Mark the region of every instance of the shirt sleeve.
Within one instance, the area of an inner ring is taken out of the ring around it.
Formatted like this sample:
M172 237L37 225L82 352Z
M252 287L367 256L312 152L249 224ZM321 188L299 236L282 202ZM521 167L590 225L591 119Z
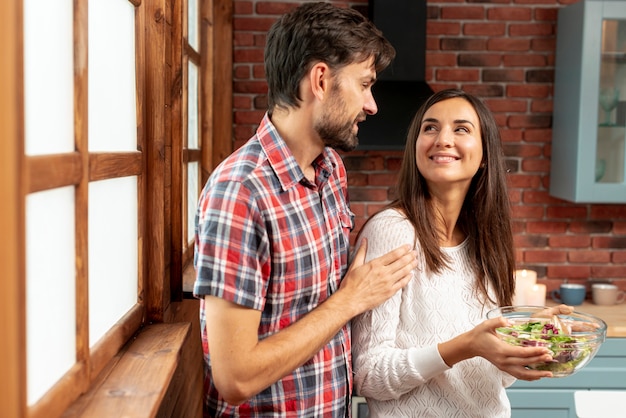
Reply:
M354 319L352 324L353 340L353 353L356 391L359 395L379 400L397 399L402 395L425 383L431 378L449 369L441 357L436 345L424 347L400 347L397 343L397 333L399 321L411 318L401 318L401 304L411 303L402 290L375 309L364 313ZM366 259L370 260L380 256L404 244L416 245L414 230L408 221L395 211L386 211L372 218L363 229L359 239L366 238L368 247ZM413 273L419 274L419 267Z
M238 182L230 181L210 185L200 199L196 221L195 256L196 280L194 286L195 296L213 295L240 305L259 310L263 310L267 285L265 278L270 267L267 233L258 225L263 225L261 215L254 197L247 188Z

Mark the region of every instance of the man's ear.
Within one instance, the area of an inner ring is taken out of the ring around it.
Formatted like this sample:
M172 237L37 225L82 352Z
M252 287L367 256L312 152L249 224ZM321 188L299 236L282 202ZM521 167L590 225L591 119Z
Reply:
M331 73L330 69L328 65L322 62L318 62L312 66L309 72L310 82L312 93L318 100L323 100L326 96L330 87L329 81L331 77Z

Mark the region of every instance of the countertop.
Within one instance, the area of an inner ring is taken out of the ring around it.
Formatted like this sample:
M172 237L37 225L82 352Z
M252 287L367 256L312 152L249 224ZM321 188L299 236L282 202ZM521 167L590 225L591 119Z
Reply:
M581 305L574 306L575 310L582 313L587 313L600 318L607 323L607 337L626 337L626 303L609 306L597 305L590 301L586 301ZM546 302L547 306L556 306L555 302L548 300Z

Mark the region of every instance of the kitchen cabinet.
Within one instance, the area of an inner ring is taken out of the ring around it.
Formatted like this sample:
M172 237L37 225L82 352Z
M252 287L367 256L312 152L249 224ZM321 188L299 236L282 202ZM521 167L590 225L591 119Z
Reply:
M582 0L558 10L555 67L555 75L550 185L550 195L570 201L581 203L626 203L626 197L626 126L626 0Z
M626 390L626 338L607 338L592 361L586 366L574 375L564 378L542 379L538 381L530 382L518 380L506 390L510 400L512 409L512 418L540 417L561 418L576 418L574 392L582 390Z

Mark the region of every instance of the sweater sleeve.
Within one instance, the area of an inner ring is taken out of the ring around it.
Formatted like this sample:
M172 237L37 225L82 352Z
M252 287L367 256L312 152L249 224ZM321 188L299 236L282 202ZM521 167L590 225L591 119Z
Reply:
M397 331L401 313L401 305L412 302L402 289L388 300L373 310L364 313L354 319L352 325L353 339L352 343L356 390L359 395L379 400L397 399L402 395L425 383L431 378L449 369L441 357L436 345L421 347L400 347L397 342ZM360 239L366 238L368 243L367 260L376 258L406 243L415 246L415 236L413 228L407 220L395 211L388 210L377 215L368 222L361 233ZM412 274L421 274L419 265Z

